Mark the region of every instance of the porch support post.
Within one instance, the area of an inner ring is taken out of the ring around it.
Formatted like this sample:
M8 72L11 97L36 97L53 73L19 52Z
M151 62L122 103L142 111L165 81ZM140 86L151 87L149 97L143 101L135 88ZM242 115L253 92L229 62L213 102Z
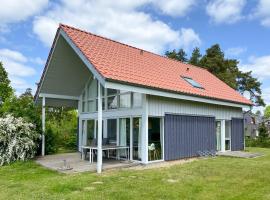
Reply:
M97 155L97 173L101 173L102 169L102 106L101 89L101 85L99 81L98 84L98 126L97 143L97 148L98 146Z
M148 162L148 105L147 96L145 93L143 96L143 108L142 121L142 125L141 142L141 155L142 163L147 164Z
M225 152L225 120L221 120L221 152Z
M42 97L42 156L45 156L45 97Z

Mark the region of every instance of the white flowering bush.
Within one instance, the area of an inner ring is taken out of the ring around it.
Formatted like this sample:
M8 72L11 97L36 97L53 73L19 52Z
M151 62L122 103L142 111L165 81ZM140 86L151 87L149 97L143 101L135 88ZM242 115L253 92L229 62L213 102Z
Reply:
M16 118L11 115L8 115L0 119L0 165L8 164L14 161L21 160L23 161L34 157L37 149L37 145L36 142L40 136L36 131L35 125L31 123L27 122L22 118Z

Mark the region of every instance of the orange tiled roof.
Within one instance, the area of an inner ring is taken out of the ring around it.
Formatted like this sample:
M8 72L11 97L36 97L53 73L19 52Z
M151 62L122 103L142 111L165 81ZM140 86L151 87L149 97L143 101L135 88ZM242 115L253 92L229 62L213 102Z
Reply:
M89 61L104 78L107 79L123 82L127 84L131 84L179 93L195 96L199 96L209 98L251 105L251 101L245 98L238 93L205 69L197 67L167 58L147 51L124 44L84 31L65 25L61 24L59 28L63 30ZM204 89L195 88L185 81L181 76L190 77L197 82L202 85Z

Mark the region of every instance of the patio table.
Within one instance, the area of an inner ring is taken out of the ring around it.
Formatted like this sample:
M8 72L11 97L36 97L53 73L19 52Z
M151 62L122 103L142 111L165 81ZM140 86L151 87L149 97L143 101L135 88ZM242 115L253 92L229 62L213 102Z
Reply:
M102 146L102 151L107 151L108 153L108 158L110 157L109 154L110 150L116 150L116 151L121 149L125 149L126 155L126 159L129 160L129 146L124 146L108 145L104 145L106 146ZM82 149L82 158L84 161L85 157L84 150L87 149L89 149L89 162L92 163L93 161L93 150L97 150L99 148L96 146L83 146L81 147ZM117 153L117 157L116 157L119 161L120 157L118 151Z

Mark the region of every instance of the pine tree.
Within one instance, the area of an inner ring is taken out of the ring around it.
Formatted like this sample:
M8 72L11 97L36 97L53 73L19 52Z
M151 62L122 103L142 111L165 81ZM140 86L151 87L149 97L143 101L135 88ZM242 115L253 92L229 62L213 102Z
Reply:
M189 64L195 65L196 66L200 66L200 60L202 56L200 52L200 50L197 46L193 51L191 57L189 61Z
M186 62L188 61L186 52L182 49L178 49L180 50L177 52L176 52L175 48L174 50L170 52L171 51L168 51L164 54L169 58L171 58L182 62Z

